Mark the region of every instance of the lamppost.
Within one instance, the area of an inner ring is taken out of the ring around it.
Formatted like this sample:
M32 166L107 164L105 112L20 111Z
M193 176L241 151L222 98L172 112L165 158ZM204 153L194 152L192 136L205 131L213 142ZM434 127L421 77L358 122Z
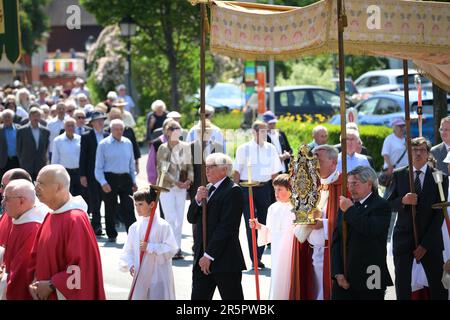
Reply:
M119 24L121 32L121 36L127 38L127 49L128 71L128 91L130 96L132 97L131 74L131 37L135 36L136 32L137 26L135 22L130 16L126 16L121 20Z

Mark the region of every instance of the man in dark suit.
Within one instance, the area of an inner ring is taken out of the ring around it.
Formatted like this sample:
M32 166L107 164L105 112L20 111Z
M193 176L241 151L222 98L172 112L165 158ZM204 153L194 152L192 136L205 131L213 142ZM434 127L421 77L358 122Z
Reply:
M31 176L34 181L42 168L47 165L48 159L48 152L50 131L40 125L41 115L41 110L34 107L30 109L29 116L29 123L18 130L17 135L16 150L19 161L20 167L27 171Z
M0 127L0 179L5 172L11 169L19 167L19 163L16 150L16 144L17 130L21 127L13 122L15 114L13 110L7 109L1 113L2 117L3 123Z
M450 151L450 116L442 118L439 130L442 141L441 143L431 148L431 153L437 161L437 169L448 175L449 173L447 164L443 162L447 155L448 151Z
M333 233L332 252L332 278L334 282L332 292L332 300L383 300L387 286L392 286L392 281L388 271L386 260L387 252L386 246L391 214L389 203L378 195L377 175L373 169L368 167L359 166L348 173L348 189L352 199L341 196L337 224ZM345 268L343 260L343 240L342 226L344 220L347 224L347 259ZM343 274L347 268L347 275Z
M242 189L229 178L232 168L232 160L227 156L221 153L213 153L206 160L206 173L209 184L207 188L203 186L199 187L195 199L190 205L187 217L190 224L197 224L194 246L192 300L211 300L217 286L223 300L243 300L243 292L241 283L242 273L246 268L239 240L239 229L244 200ZM202 233L203 228L201 203L202 199L207 199L207 244L204 249Z
M441 228L444 220L444 216L441 209L431 209L432 204L441 202L438 187L433 178L434 169L427 165L431 144L424 137L412 139L412 151L415 193L410 193L408 167L401 168L394 171L392 184L386 193L393 211L399 212L393 234L393 250L395 270L395 283L398 300L410 300L412 291L411 284L411 275L413 263L418 262L422 264L427 278L432 299L447 299L447 294L441 282L443 259L442 253L444 248ZM417 247L414 240L411 206L416 206ZM443 188L447 200L448 178L444 176Z
M104 130L104 123L106 116L102 113L98 112L94 112L90 120L93 130L83 134L81 138L79 171L80 169L80 181L83 187L87 188L88 192L88 212L92 214L91 223L96 235L102 235L101 217L100 213L102 188L95 178L95 166L97 147L99 142L109 135Z

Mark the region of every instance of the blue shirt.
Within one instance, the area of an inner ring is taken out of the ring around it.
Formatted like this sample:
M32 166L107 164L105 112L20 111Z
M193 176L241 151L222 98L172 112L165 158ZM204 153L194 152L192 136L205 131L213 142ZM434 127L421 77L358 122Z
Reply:
M355 152L352 156L351 156L347 154L347 173L351 171L357 167L357 166L361 166L370 167L370 165L368 161L366 156ZM337 166L337 170L342 173L342 153L339 153Z
M123 136L120 141L117 140L111 135L99 142L97 149L95 168L95 175L96 179L100 184L102 186L106 184L105 172L120 174L128 173L131 177L134 184L135 182L135 163L132 142Z
M10 126L12 127L8 127L4 126L5 138L6 138L7 146L7 153L8 157L13 157L17 156L16 149L16 137L17 131L14 125Z

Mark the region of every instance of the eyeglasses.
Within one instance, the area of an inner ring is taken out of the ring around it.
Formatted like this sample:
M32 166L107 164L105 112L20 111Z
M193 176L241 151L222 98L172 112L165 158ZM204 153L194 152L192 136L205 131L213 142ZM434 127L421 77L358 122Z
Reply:
M77 116L77 119L86 119L86 117L82 116Z
M439 131L442 132L450 132L450 129L448 129L440 128Z
M415 153L428 153L428 150L425 148L412 148L412 152Z
M181 128L177 127L169 127L168 130L172 131L181 130Z
M210 169L217 167L217 165L216 164L212 164L210 165L206 165L205 167L207 170Z

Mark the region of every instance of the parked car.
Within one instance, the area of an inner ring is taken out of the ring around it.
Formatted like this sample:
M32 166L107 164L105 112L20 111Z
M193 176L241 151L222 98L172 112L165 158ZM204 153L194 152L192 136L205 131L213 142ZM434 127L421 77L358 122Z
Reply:
M356 105L357 114L357 122L361 125L379 125L390 126L394 119L405 117L404 91L376 94ZM433 141L434 137L433 99L432 92L424 91L422 95L423 115L423 136ZM418 92L414 90L409 93L410 103L411 133L412 137L416 137L419 135L418 126L418 117L417 113L418 97ZM336 114L329 122L332 124L340 124L340 116ZM448 97L448 108L450 108L450 97Z
M378 70L366 72L354 82L360 94L368 93L389 92L403 90L403 69L388 69L386 70ZM416 88L414 78L419 73L413 69L408 69L408 81L410 90L415 90ZM427 77L420 76L422 87L422 89L431 91L432 83Z
M206 86L205 99L206 104L211 106L218 110L227 111L236 110L234 109L241 110L245 105L245 94L240 87L234 84L228 83L217 83L213 86Z
M346 97L355 104L370 97L371 93L363 93L365 94L359 93L359 92L352 79L345 79L345 89ZM333 81L335 88L334 90L338 95L340 91L339 86L339 78L332 78L332 83Z
M300 86L280 86L274 88L275 112L276 115L284 115L288 113L295 115L298 114L320 114L328 116L331 116L338 112L340 108L340 99L339 94L331 90L317 86L312 86L302 85ZM254 108L257 103L256 93L249 100L248 104ZM269 89L266 89L266 105L269 109ZM347 108L354 105L348 98L346 101Z

